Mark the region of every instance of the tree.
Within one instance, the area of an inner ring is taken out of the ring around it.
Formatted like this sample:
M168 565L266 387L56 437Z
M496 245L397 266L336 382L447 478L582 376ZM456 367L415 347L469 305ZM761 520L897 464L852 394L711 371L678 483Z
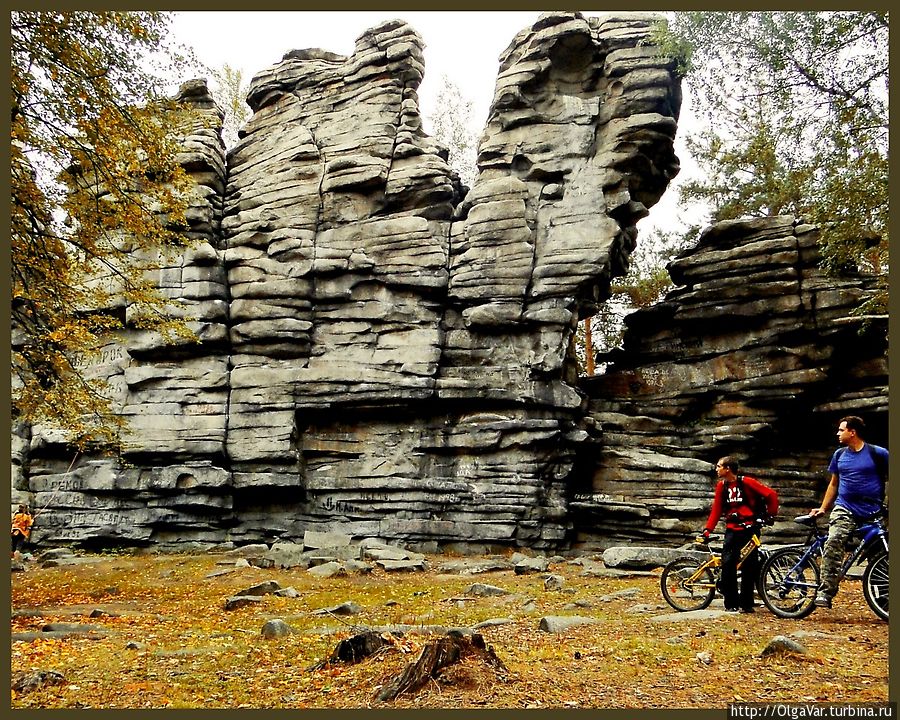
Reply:
M471 128L472 102L464 97L460 88L443 74L435 103L436 110L425 117L431 126L431 136L447 148L449 154L447 160L451 167L458 173L463 184L472 187L477 170L476 163L477 140L475 133Z
M706 119L707 127L689 139L689 149L705 173L704 179L688 183L681 189L684 199L709 201L713 207L713 220L788 213L821 226L823 267L835 274L854 267L878 274L884 286L874 306L886 302L889 234L888 211L888 16L886 12L694 12L671 14L668 32L661 37L664 52L680 54L686 81Z
M238 140L238 131L246 123L250 114L246 99L249 88L248 84L244 82L242 71L231 67L227 63L218 68L209 70L214 83L213 94L225 113L222 131L222 135L226 148L234 146Z
M610 288L610 297L597 314L584 320L579 326L576 336L576 352L579 362L581 374L592 375L595 370L592 355L603 354L622 344L625 329L624 322L626 315L659 302L674 285L665 267L682 250L689 246L698 234L699 227L690 226L683 232L666 232L656 229L640 240L631 258L627 274L623 277L614 279ZM606 366L601 362L601 370Z
M132 326L157 331L168 337L191 335L184 322L172 318L168 301L148 283L145 273L156 265L149 258L182 250L187 243L183 234L190 181L176 160L178 123L186 121L164 97L166 79L178 75L178 58L167 54L167 16L148 12L16 12L11 12L11 300L13 347L11 363L13 418L24 423L47 422L68 431L71 440L80 446L90 441L115 443L119 421L110 412L109 399L102 384L78 369L127 322Z

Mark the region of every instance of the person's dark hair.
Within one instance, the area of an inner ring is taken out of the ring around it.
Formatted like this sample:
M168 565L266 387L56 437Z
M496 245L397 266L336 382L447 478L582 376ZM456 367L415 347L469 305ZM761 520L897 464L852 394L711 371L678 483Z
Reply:
M851 416L842 417L839 423L846 423L847 429L855 431L858 437L862 438L865 431L865 424L861 417L851 415Z
M739 462L737 459L731 456L725 456L719 460L719 464L735 473L737 473L740 467Z

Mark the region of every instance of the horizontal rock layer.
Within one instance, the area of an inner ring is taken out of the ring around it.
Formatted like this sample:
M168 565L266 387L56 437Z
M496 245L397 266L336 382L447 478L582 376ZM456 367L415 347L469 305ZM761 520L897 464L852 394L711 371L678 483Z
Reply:
M743 464L742 472L758 477L778 491L783 506L770 536L789 536L801 530L791 519L819 504L828 480L827 465L835 448L835 429L842 415L863 415L873 443L887 445L888 383L886 317L864 318L854 312L875 290L872 277L827 278L818 267L818 229L787 215L762 219L723 222L706 229L696 244L671 263L668 269L676 286L661 303L627 317L624 349L610 353L607 373L585 382L592 417L604 429L591 479L582 478L570 507L582 543L608 545L611 537L678 541L703 526L712 501L713 464L723 455L735 455Z
M857 281L833 282L814 273L815 231L787 219L717 226L671 268L679 288L661 306L630 319L629 344L607 376L579 386L571 343L577 323L607 297L611 277L624 273L637 239L636 225L679 170L673 144L681 97L672 62L646 43L654 16L599 16L548 12L516 36L502 56L492 109L479 145L477 179L469 190L446 163L447 151L422 131L417 92L424 71L421 38L402 21L387 21L359 36L352 56L297 49L253 79L247 100L255 113L226 157L219 135L221 114L202 82L187 83L179 96L207 119L182 137L183 164L198 182L189 217L193 249L153 278L167 296L180 300L201 343L171 346L152 334L129 330L86 371L107 379L128 422L122 457L72 456L59 432L43 427L17 428L13 443L14 497L40 509L36 542L201 546L221 543L289 542L321 530L424 546L523 545L542 548L629 534L670 533L699 512L709 499L703 474L715 448L754 448L786 427L784 413L874 403L884 358L851 338L848 310L869 290Z

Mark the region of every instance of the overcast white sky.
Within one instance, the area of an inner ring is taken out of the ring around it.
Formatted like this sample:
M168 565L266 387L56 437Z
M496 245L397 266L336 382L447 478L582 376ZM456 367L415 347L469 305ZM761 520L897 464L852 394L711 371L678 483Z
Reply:
M419 91L420 107L423 117L431 114L441 75L446 74L472 103L474 130L479 137L489 110L498 68L498 58L517 32L531 25L539 16L540 12L382 11L209 12L176 12L172 26L177 40L193 48L199 60L216 69L226 64L241 71L247 82L259 72L279 62L286 52L296 49L318 48L346 55L353 53L356 38L367 29L383 21L399 17L408 22L422 37L425 43L425 76ZM643 235L653 224L669 230L677 211L676 182L684 179L691 168L680 129L676 150L682 165L682 172L647 218L638 225ZM690 107L686 97L680 123L682 129L690 120ZM603 15L605 11L582 11L585 16Z

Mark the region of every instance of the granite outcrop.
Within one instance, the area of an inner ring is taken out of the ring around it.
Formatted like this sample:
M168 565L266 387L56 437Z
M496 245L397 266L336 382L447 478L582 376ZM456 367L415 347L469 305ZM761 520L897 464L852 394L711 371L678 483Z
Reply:
M178 96L203 118L182 137L183 163L198 187L188 217L195 247L153 279L168 297L180 300L200 343L169 344L151 333L128 330L87 370L108 380L127 423L121 456L74 455L59 432L45 426L13 429L13 498L41 511L33 536L37 543L179 547L289 543L319 531L386 540L422 548L516 546L541 549L621 543L621 536L675 532L707 501L706 465L721 448L754 456L770 441L786 456L796 448L786 434L807 409L823 417L846 406L887 417L883 346L854 340L858 325L849 310L870 288L863 279L833 282L815 273L815 229L784 218L714 227L671 270L680 287L659 307L631 318L627 345L605 377L579 381L573 343L577 324L607 299L611 278L624 273L637 241L637 225L680 169L673 145L682 96L673 61L648 42L655 16L632 14L591 17L558 11L542 15L514 38L501 57L493 105L479 146L477 178L467 189L447 163L447 151L423 131L417 93L424 72L423 41L405 21L387 21L361 34L350 57L319 50L295 50L253 79L247 100L254 113L227 154L220 138L221 112L203 81L187 82ZM810 489L813 455L799 468L798 498Z

